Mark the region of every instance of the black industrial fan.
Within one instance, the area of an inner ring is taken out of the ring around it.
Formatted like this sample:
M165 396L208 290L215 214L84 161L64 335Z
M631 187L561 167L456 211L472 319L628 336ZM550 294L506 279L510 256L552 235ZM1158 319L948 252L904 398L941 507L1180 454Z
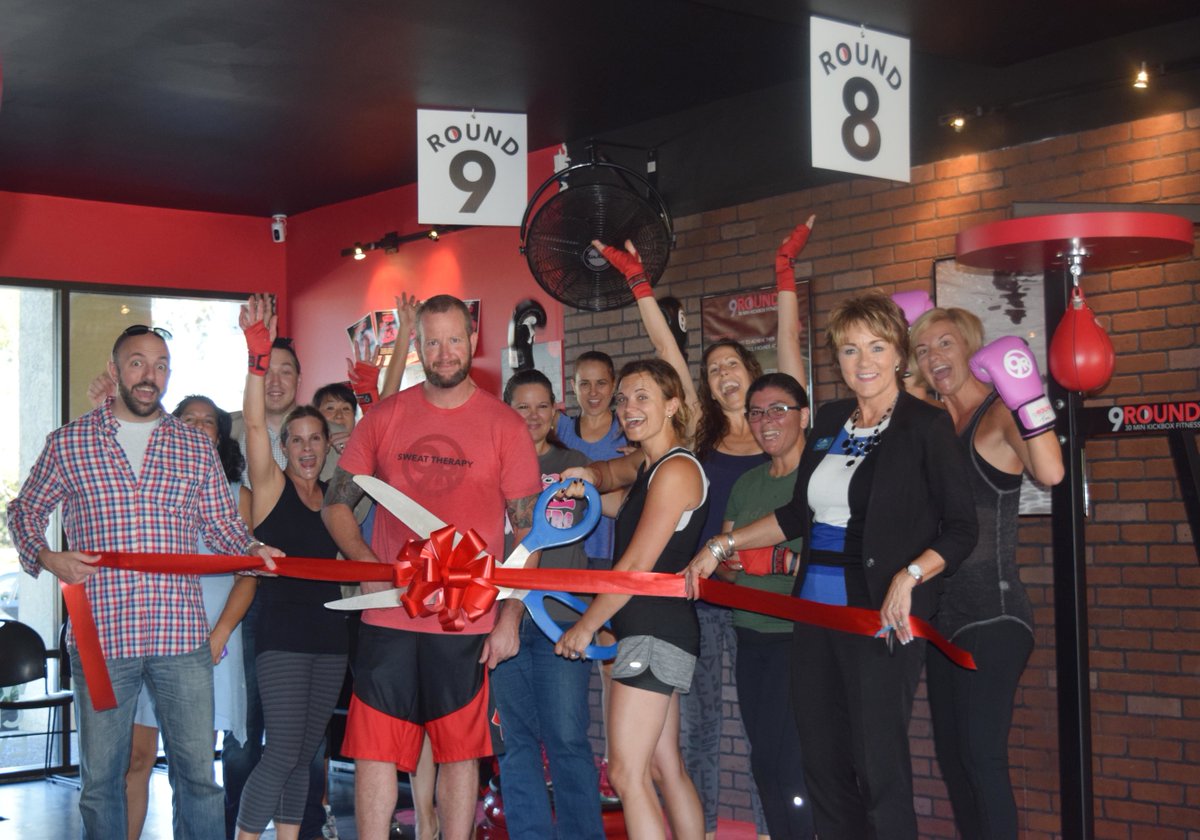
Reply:
M624 277L590 243L594 239L623 248L626 239L635 244L652 287L665 269L673 239L671 218L665 203L651 184L638 173L614 163L594 159L588 162L572 165L548 178L534 193L521 222L521 249L537 282L553 298L577 309L600 311L623 307L635 301ZM540 201L549 189L561 181L568 186Z

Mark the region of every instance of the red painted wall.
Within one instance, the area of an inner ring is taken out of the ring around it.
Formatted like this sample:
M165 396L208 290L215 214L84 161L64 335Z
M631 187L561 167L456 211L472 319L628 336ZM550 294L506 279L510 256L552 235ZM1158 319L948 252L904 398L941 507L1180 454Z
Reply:
M538 342L562 339L562 307L537 285L519 248L519 228L490 227L469 229L449 234L437 242L421 241L403 244L395 255L373 250L360 262L339 254L356 242L376 241L391 230L404 236L426 228L417 224L417 192L415 184L299 214L289 220L287 263L288 312L285 327L295 338L304 369L301 397L306 399L315 389L328 382L345 380L350 347L345 328L370 311L394 307L394 299L403 291L423 299L442 292L481 300L480 342L473 368L475 381L495 394L500 390L501 354L507 350L507 329L515 303L532 296L545 306L548 326L538 332ZM553 171L553 148L532 153L529 160L530 195Z
M0 192L0 277L156 288L221 291L239 294L253 290L283 293L285 286L286 246L271 241L269 219L178 210L5 192Z

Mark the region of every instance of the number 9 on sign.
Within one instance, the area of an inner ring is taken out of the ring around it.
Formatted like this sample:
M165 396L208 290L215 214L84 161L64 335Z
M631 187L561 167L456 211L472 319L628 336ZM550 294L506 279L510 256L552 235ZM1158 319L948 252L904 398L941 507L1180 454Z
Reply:
M496 166L491 157L481 150L469 149L457 153L451 160L449 166L449 176L453 186L467 194L467 199L459 210L463 213L475 213L494 186L496 178Z

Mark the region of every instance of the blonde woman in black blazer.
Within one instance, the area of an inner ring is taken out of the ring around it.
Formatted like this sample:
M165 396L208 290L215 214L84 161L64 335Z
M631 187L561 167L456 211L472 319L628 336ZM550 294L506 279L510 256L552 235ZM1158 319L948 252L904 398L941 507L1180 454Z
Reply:
M928 619L937 605L938 574L951 573L974 548L977 526L965 458L944 412L904 393L901 382L908 360L907 324L899 308L883 295L869 294L844 300L831 314L826 338L839 372L855 398L833 402L820 409L802 457L792 502L764 519L711 540L688 567L690 577L709 575L718 561L742 548L757 548L802 536L804 543L795 595L820 602L879 610L881 625L894 627L895 647L877 639L796 624L792 664L792 696L818 836L824 840L917 837L907 730L924 655L924 641L914 639L908 628L909 614Z

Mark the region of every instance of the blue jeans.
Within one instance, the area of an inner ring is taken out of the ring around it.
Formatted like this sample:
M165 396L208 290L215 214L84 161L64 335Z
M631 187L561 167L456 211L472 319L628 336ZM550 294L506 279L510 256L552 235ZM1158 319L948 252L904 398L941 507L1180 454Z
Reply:
M515 840L546 840L557 837L567 840L603 840L604 833L601 820L597 772L587 732L589 721L587 696L592 666L590 661L571 661L555 655L553 645L528 616L523 617L520 632L519 654L497 666L490 677L506 751L499 758L502 797L508 835ZM555 813L552 813L543 773L541 746L545 745L554 791Z
M112 840L127 837L125 778L129 764L133 719L143 680L150 687L168 760L168 774L173 793L173 835L179 840L219 840L222 836L222 791L215 781L213 766L213 694L211 653L207 644L189 653L172 656L120 658L106 660L118 706L114 709L95 712L77 650L71 650L80 747L81 790L79 804L85 840Z

